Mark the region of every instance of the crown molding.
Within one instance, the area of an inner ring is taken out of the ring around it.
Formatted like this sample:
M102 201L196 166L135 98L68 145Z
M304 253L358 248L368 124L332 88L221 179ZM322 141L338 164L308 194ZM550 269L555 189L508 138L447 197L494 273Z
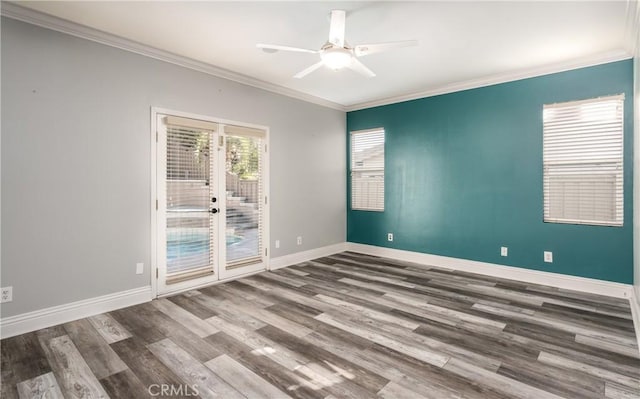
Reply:
M627 9L624 50L618 50L599 54L575 60L507 73L500 73L462 82L457 82L422 91L394 96L348 105L340 104L315 96L267 82L199 61L139 43L125 38L23 7L13 2L1 1L0 15L10 18L138 54L260 89L340 111L348 112L466 90L592 66L628 59L636 54L640 28L640 8L635 0L627 0Z
M345 106L325 99L257 79L225 69L159 49L112 34L17 5L13 2L1 1L0 14L6 17L92 41L166 62L246 85L336 110L346 111Z
M567 62L559 63L508 73L501 73L471 80L444 85L437 88L433 89L366 102L350 105L345 108L347 112L355 111L380 106L387 105L434 96L483 87L561 72L618 61L629 59L633 56L625 50L618 50Z

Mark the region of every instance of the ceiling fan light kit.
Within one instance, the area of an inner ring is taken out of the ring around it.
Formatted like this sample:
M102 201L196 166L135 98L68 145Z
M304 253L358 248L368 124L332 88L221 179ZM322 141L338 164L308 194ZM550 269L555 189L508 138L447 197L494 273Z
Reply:
M358 58L368 55L402 47L415 46L419 43L415 40L411 40L385 43L368 44L358 45L352 48L346 45L345 38L345 26L346 12L343 10L332 10L330 14L330 20L329 39L327 43L322 46L320 50L312 50L294 47L272 44L256 44L257 47L269 52L274 52L279 50L295 52L311 53L320 55L320 61L294 75L294 78L301 78L323 66L335 71L348 68L366 77L373 77L377 75L363 64Z
M325 66L333 70L339 70L350 65L352 62L353 55L351 51L345 48L334 47L330 47L321 51L320 56Z

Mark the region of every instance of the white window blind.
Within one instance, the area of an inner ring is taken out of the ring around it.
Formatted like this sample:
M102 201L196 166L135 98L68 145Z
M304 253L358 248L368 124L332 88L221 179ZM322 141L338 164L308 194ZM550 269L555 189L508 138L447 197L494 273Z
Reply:
M622 226L623 222L623 110L624 94L579 101L545 105L543 111L543 155L544 221L548 222L616 226Z
M263 234L265 193L264 195L264 157L266 132L263 130L237 126L225 125L224 130L226 137L226 202L227 206L226 215L226 269L232 269L244 266L248 264L261 262L264 251Z
M212 171L210 159L211 135L215 128L213 124L185 118L165 117L166 129L166 218L167 272L169 276L167 283L178 282L184 274L212 273L211 265L214 254L212 234L213 226L209 211L210 200L212 195L210 181Z
M351 132L351 207L355 210L384 211L384 155L385 133L383 128Z

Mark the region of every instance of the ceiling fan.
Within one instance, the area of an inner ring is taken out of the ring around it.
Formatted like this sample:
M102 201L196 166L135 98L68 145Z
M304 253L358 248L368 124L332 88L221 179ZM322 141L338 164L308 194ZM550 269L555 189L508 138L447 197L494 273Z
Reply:
M314 50L280 45L268 44L257 44L256 46L266 51L276 51L280 50L287 51L319 54L321 60L296 74L294 78L301 78L316 70L322 66L326 66L333 70L338 70L346 67L359 73L367 77L373 77L377 75L361 62L358 58L368 55L402 47L414 46L418 44L418 40L411 40L370 44L363 44L352 47L345 42L345 22L346 12L343 10L332 10L330 14L330 21L329 40L318 50Z

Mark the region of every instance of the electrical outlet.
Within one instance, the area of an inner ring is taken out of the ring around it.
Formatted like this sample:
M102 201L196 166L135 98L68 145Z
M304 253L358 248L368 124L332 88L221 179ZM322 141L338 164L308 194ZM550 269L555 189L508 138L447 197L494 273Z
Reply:
M298 236L297 239L297 245L302 245L302 236Z
M136 274L141 275L139 274L143 274L144 268L144 264L142 263L137 263L136 266Z
M506 257L508 256L508 247L501 247L501 256Z
M387 238L388 241L392 242L394 238L393 235L393 233L388 233Z
M544 262L551 263L553 262L553 253L549 251L544 251Z
M276 249L280 248L280 240L275 240L275 247Z
M9 287L4 287L0 289L0 303L11 302L12 300L12 286L7 286Z

